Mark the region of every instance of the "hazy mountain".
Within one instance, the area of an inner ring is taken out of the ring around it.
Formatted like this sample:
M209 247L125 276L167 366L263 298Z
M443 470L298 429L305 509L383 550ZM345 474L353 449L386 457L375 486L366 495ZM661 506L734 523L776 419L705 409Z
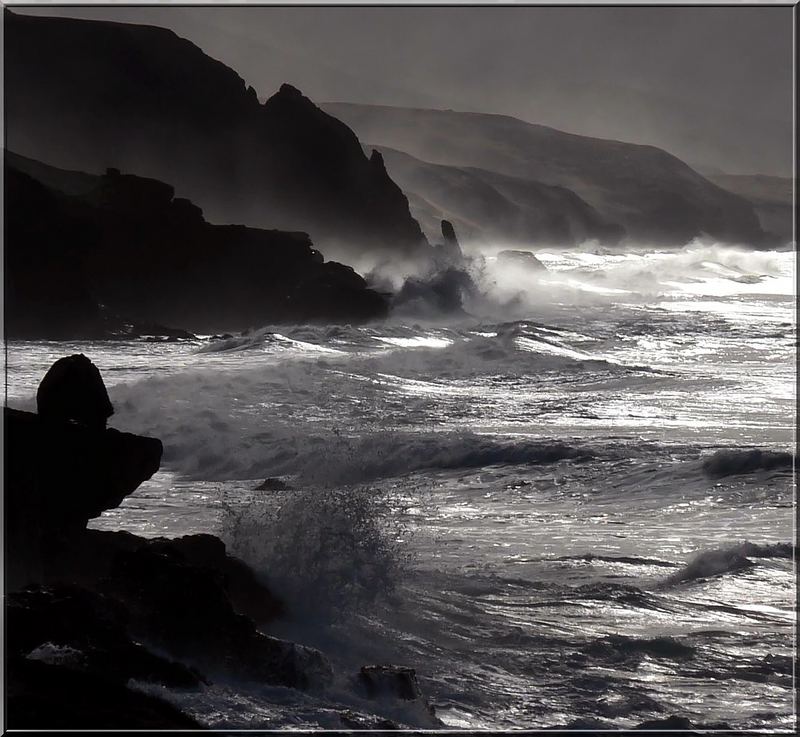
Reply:
M588 239L614 244L623 236L624 230L605 221L594 208L568 189L473 167L458 167L429 163L387 147L377 147L383 156L392 179L400 185L410 200L411 211L431 241L439 240L440 224L443 219L451 221L462 239L486 242L576 244Z
M726 241L760 244L765 237L751 203L713 184L676 157L658 148L580 136L498 115L338 103L328 103L323 108L349 125L364 141L402 151L424 161L459 168L472 167L508 176L571 190L591 206L609 223L621 225L630 239L657 244L682 244L702 233Z
M754 206L763 229L777 235L783 243L788 243L793 237L793 217L794 213L793 190L793 182L790 178L755 175L733 175L720 173L707 176L710 180L725 189L749 200Z
M425 243L418 225L409 214L407 199L387 175L379 156L366 158L353 131L325 113L291 86L285 85L263 104L238 74L171 31L160 28L104 22L18 15L5 11L6 136L9 149L67 168L99 173L109 166L174 183L177 192L202 206L212 222L235 222L309 232L317 243L357 245L361 249L412 251Z
M448 7L239 6L85 6L21 8L23 13L101 18L169 27L239 73L262 94L288 80L314 99L421 108L443 108L500 113L577 134L657 146L690 163L734 173L791 176L793 159L793 7L762 3L757 5L638 7L496 5Z

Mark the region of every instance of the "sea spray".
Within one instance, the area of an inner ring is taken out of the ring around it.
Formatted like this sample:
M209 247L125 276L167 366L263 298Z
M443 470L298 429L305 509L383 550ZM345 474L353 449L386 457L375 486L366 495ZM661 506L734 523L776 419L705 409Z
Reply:
M248 563L289 605L290 611L317 619L334 620L353 612L367 608L379 598L391 594L410 562L408 542L412 532L403 515L408 500L365 485L339 488L312 487L252 497L245 503L228 507L222 525L222 533L230 552Z

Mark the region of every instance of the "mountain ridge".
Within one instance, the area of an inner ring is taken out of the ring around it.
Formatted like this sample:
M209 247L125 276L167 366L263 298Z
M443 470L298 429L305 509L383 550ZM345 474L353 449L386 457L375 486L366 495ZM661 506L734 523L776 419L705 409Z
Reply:
M428 163L456 167L473 167L569 189L597 210L607 221L623 226L630 239L664 245L681 245L704 234L722 241L760 245L768 240L749 201L719 187L672 154L653 146L577 135L503 115L345 103L327 104L321 106L348 124L364 140L403 152Z
M179 193L202 206L210 221L310 232L315 242L386 253L414 253L428 246L401 192L393 186L388 174L364 155L355 133L286 84L263 104L239 74L170 30L154 26L15 14L5 9L6 135L9 149L65 168L100 173L111 167L173 183Z

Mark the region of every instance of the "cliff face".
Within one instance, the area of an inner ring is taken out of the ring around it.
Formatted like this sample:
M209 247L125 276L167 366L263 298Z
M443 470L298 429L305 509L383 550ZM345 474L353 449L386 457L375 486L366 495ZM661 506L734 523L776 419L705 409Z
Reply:
M702 234L724 241L759 245L767 239L750 202L713 184L676 157L658 148L575 135L499 115L336 103L323 105L324 109L351 126L360 139L372 145L385 146L417 158L425 164L409 172L389 161L390 175L412 180L411 196L435 203L441 192L437 183L420 187L431 164L470 170L486 183L500 184L485 172L535 184L568 189L593 208L605 222L623 227L626 235L636 242L648 244L681 245ZM502 222L490 213L481 219L481 228L502 228ZM514 188L521 193L519 183Z
M305 233L261 230L240 226L207 224L200 209L188 200L174 197L174 188L162 182L111 171L100 177L57 170L11 154L6 158L6 301L7 333L9 338L100 338L124 332L125 322L169 324L197 332L216 332L284 322L361 322L386 315L386 299L366 287L364 280L347 266L325 261ZM61 190L47 186L30 174L60 184Z
M392 149L379 148L387 163L392 177L408 195L412 213L431 241L435 240L442 219L451 219L463 239L475 242L574 245L592 238L606 244L616 244L624 234L624 228L608 222L591 206L568 189L473 167L458 167L429 163Z
M318 244L335 243L370 250L411 252L427 244L402 195L383 168L365 156L354 133L287 84L262 106L253 90L235 72L167 29L105 22L15 15L5 10L6 135L9 149L66 168L99 173L110 167L173 183L178 193L198 203L213 222L240 222L255 226L308 231Z

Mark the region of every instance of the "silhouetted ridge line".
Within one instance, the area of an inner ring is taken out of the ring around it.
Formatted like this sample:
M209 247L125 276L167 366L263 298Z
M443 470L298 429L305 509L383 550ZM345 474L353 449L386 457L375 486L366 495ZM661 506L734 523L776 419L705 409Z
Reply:
M54 339L128 337L153 334L192 337L182 331L163 328L167 324L200 332L216 332L289 322L363 322L387 315L386 297L367 288L365 280L346 265L324 259L305 233L208 224L201 209L185 198L175 197L173 187L157 180L123 174L112 168L102 177L60 170L11 154L6 157L5 180L6 208L6 294L7 336L16 339ZM27 172L31 172L63 189L46 186Z
M66 168L99 173L109 167L173 183L177 192L200 205L210 220L309 232L317 244L334 243L340 251L412 254L428 246L418 224L409 214L408 201L383 168L370 163L353 132L286 83L263 104L237 73L170 31L154 27L5 13L7 145L16 152Z

